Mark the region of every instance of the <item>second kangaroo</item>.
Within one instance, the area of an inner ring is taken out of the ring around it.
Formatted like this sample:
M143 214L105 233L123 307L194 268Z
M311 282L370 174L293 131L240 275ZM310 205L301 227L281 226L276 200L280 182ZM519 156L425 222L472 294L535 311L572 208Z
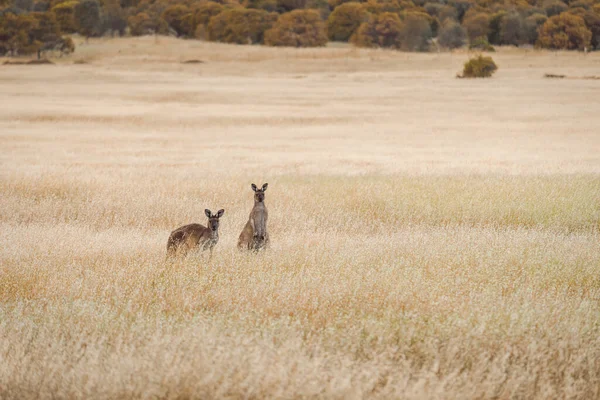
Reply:
M259 190L255 184L250 185L254 193L254 206L250 212L249 219L242 231L239 237L238 244L238 248L242 250L250 250L257 251L269 245L269 235L267 231L267 226L268 212L264 202L265 198L265 192L268 185L266 182Z
M219 219L225 211L221 209L214 215L210 210L206 209L205 213L208 219L207 227L196 223L183 226L175 230L170 234L167 245L167 258L174 256L178 254L185 255L191 250L200 247L202 251L209 250L210 254L209 259L211 259L213 250L219 239L218 229L219 227Z

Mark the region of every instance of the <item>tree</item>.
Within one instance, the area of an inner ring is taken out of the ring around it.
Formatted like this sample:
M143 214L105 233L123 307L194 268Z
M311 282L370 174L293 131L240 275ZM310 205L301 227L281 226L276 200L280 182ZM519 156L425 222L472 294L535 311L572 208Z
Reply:
M558 15L566 11L567 11L568 7L564 2L557 0L546 0L543 5L544 9L545 10L548 17L552 17L553 16Z
M324 22L321 20L319 12L315 10L295 10L288 13L282 14L272 28L265 32L264 40L266 45L275 46L304 47L312 47L325 46L328 42Z
M447 19L442 25L438 33L438 43L443 47L451 49L463 47L466 43L467 35L466 31L460 24L453 20Z
M336 7L327 20L327 31L329 39L333 41L348 41L352 35L362 23L368 21L368 14L359 2L348 2Z
M351 42L360 47L375 47L394 48L399 49L401 46L403 24L397 13L385 12L378 15L372 16L369 21L362 24L351 38Z
M402 49L410 51L424 51L428 50L430 40L433 36L431 26L426 14L415 12L407 12L403 20L403 25L401 31L401 35Z
M507 45L513 45L518 46L523 40L523 24L522 17L516 11L512 11L504 16L501 22L500 29L501 43Z
M76 1L65 1L67 2L60 3L51 8L51 10L55 15L57 22L59 23L61 32L68 33L75 33L77 29L74 16L75 12L75 6L79 3Z
M577 8L570 11L573 14L582 17L587 27L592 33L591 41L590 43L592 47L596 49L600 48L600 15L582 8Z
M195 25L193 15L190 9L186 6L182 4L176 4L166 8L161 15L161 18L167 22L169 26L173 29L178 36L191 36L194 34L196 26Z
M245 44L262 43L265 31L271 28L277 17L277 13L269 13L263 10L239 8L235 8L226 10L211 18L208 27L209 40L230 43Z
M155 31L155 24L147 13L142 12L128 18L128 27L129 25L131 35L136 36L140 36Z
M474 41L476 39L480 37L487 37L488 32L489 28L489 15L482 13L473 13L465 17L463 21L463 26L467 31L470 41Z
M489 17L489 25L487 37L488 38L488 42L499 46L502 42L502 37L501 33L502 25L504 19L507 14L506 10L500 10Z
M48 47L59 39L60 39L60 28L55 16L53 13L45 13L35 12L30 14L37 22L29 32L31 43L40 43L37 47L37 56L39 60L41 57L41 53Z
M540 47L552 49L565 49L569 50L576 49L582 50L590 45L592 35L591 31L587 28L583 19L579 16L568 13L562 13L562 14L551 17L542 25L539 31L538 44Z
M125 13L120 4L119 0L104 0L103 30L106 31L110 30L112 35L116 32L121 36L123 36L127 27L127 21L125 17Z
M88 38L91 36L97 36L101 34L101 24L102 22L100 5L97 0L83 0L77 4L74 9L74 17L78 32Z
M211 1L203 3L196 8L194 12L194 22L196 26L196 29L194 33L194 37L201 39L207 39L207 29L210 19L215 16L219 14L224 10L224 6L218 3Z
M32 42L29 32L37 28L38 21L30 15L23 14L21 15L16 15L12 13L5 13L0 20L0 45L6 52L10 52L12 55L23 54L29 54L34 53L41 44L41 42Z
M527 43L534 44L538 41L538 30L546 21L548 19L546 15L540 14L533 14L526 18L524 22L524 38Z

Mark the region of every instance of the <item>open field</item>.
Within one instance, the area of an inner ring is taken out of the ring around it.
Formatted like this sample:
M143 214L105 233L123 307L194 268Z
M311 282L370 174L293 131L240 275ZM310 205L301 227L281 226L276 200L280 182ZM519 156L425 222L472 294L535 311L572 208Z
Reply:
M340 47L306 50L232 46L151 37L134 39L98 40L79 45L75 56L42 66L0 66L0 398L309 398L498 399L600 398L600 81L574 79L544 80L544 72L579 76L600 75L600 54L558 53L503 49L493 56L500 68L492 80L455 80L467 53L411 54ZM164 263L169 231L189 222L205 223L204 209L226 209L212 263L202 254L171 264ZM272 249L256 256L241 255L234 246L252 205L252 184L270 183L266 193ZM181 64L190 58L205 61L199 64Z

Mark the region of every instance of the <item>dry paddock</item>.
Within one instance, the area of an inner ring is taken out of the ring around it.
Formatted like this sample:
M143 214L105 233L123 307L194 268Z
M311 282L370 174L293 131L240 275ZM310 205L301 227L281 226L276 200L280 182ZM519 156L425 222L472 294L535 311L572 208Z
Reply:
M591 399L600 397L600 80L546 79L544 73L581 77L600 75L600 55L503 49L492 55L500 69L491 80L455 79L468 53L413 54L332 46L322 49L274 49L149 37L81 42L73 56L56 60L54 65L0 65L0 397L4 399L53 398L214 398ZM166 240L171 230L188 222L205 222L204 208L226 210L221 222L221 237L211 264L200 254L175 263L164 263ZM255 257L237 253L234 245L252 205L251 183L270 183L266 193L272 249Z

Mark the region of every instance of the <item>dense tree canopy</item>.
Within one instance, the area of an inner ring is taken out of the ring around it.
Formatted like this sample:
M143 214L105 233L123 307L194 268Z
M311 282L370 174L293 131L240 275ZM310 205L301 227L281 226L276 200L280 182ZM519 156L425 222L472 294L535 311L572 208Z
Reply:
M86 37L110 34L127 35L159 34L243 44L261 44L295 46L322 46L326 40L351 42L358 46L385 47L410 51L426 51L432 48L456 48L464 46L493 51L492 45L533 45L544 48L578 50L600 49L600 0L449 0L445 1L429 0L11 0L0 0L0 54L29 54L68 46L64 34L78 33Z

